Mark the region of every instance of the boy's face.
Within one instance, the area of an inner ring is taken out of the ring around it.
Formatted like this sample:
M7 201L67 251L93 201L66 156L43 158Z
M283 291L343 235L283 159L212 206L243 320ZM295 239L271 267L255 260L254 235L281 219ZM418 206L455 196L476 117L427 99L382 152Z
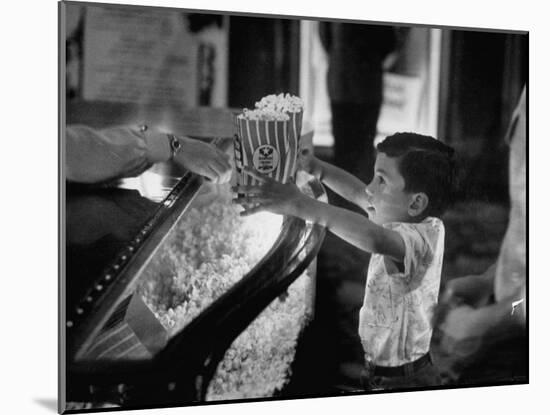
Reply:
M409 206L412 201L412 195L404 191L405 185L405 181L398 168L398 159L389 157L383 153L379 153L376 158L373 179L366 189L368 204L366 209L370 220L379 225L381 225L391 222L407 222L411 221L411 217L408 212Z

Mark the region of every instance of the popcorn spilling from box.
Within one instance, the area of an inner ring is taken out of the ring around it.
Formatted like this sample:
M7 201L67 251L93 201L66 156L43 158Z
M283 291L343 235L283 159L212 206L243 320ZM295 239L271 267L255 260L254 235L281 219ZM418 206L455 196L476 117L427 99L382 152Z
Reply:
M258 181L243 172L243 167L250 169L284 183L290 180L294 180L297 164L297 159L303 114L303 103L301 98L288 94L268 95L255 103L255 109L251 110L245 108L235 119L236 134L234 143L237 174L237 183L246 185L251 184L258 184Z

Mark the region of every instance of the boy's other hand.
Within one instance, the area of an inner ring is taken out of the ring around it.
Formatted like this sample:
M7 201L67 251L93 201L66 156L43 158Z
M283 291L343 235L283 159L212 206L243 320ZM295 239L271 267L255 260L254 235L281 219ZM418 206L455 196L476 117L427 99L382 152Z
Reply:
M487 278L483 275L471 275L455 278L447 282L440 300L440 304L450 304L454 305L461 304L466 304L475 307L483 306L488 302L489 298L493 291L493 281Z
M446 322L451 312L456 313L454 310L463 308L473 310L488 303L490 297L493 291L492 276L492 266L485 274L477 275L469 275L452 279L446 283L434 310L433 319L433 323L435 327L439 327Z
M480 320L479 311L467 305L462 305L449 309L439 321L434 324L431 352L437 365L441 375L445 383L453 383L459 378L464 366L470 363L475 359L483 344L483 338L487 328Z
M250 176L258 180L262 184L258 185L243 185L233 187L233 191L239 194L239 197L233 199L233 203L239 204L245 209L239 214L242 216L248 216L260 211L267 211L278 214L295 216L299 208L300 203L305 197L295 184L291 183L283 184L267 176L262 175L245 168L243 171Z

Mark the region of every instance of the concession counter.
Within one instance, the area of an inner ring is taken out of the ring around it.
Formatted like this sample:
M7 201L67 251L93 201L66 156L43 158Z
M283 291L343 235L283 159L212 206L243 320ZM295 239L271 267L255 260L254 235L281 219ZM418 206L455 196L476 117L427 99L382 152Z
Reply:
M136 177L99 185L79 184L62 181L61 243L62 255L60 348L61 364L66 363L61 377L60 394L67 412L117 406L123 409L189 405L210 401L252 399L270 397L282 389L289 378L298 338L314 314L315 282L315 259L325 234L325 228L297 219L263 212L246 217L239 216L240 207L232 203L231 184L216 185L171 163L160 163ZM100 102L68 103L65 124L82 124L97 128L119 125L147 123L174 133L209 141L229 154L233 155L234 113L231 109L158 107ZM295 182L303 192L317 199L326 200L326 194L320 182L300 171Z

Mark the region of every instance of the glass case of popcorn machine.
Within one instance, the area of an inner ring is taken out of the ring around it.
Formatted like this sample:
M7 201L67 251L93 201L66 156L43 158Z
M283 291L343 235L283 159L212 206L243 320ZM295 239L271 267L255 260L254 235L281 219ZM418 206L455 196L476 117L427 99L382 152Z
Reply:
M232 202L231 184L214 184L167 161L154 166L139 176L99 185L88 185L63 182L64 205L62 244L64 257L61 296L65 301L61 311L62 361L66 362L61 393L66 403L81 403L76 408L92 408L96 405L135 407L186 405L198 402L271 397L282 389L288 380L299 336L314 314L315 280L315 258L324 237L324 228L292 217L284 217L264 212L244 217L238 215L242 208ZM81 102L67 108L67 124L84 124L95 128L144 122L160 126L168 131L209 141L234 158L235 112L229 109L197 108L149 108L135 105L91 102ZM313 178L298 171L295 181L301 190L312 198L327 199L323 187Z

